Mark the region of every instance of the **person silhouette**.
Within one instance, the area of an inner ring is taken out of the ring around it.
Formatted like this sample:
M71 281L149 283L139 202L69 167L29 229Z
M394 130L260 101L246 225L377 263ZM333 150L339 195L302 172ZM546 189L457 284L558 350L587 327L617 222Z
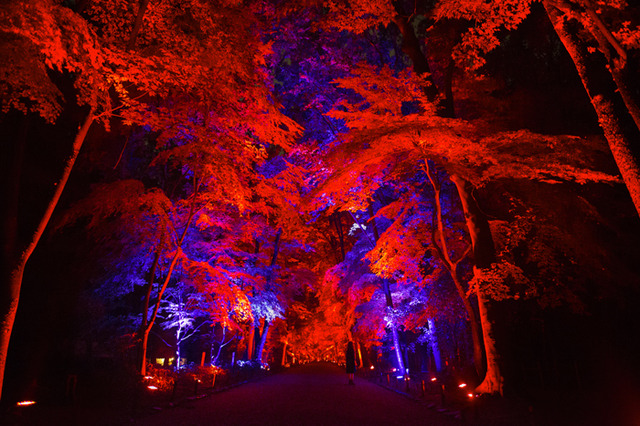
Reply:
M354 385L354 375L356 367L356 363L354 345L352 341L349 341L347 346L345 355L346 363L346 370L349 380L348 385Z

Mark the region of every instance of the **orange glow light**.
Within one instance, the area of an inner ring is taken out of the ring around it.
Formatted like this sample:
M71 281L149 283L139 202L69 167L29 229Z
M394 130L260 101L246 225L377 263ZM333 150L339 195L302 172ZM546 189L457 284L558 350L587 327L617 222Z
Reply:
M469 392L468 397L473 398L474 396L474 394L470 393Z
M461 383L460 385L459 383L459 388L463 388L467 386L467 384L465 383Z
M147 386L148 389L153 390L157 390L158 388L159 387L152 385Z
M373 365L369 367L371 368L369 369L374 370L374 366Z
M33 405L37 402L30 400L26 400L28 401L21 401L16 404L19 406L28 406Z
M434 382L438 379L434 377L430 379L433 383Z

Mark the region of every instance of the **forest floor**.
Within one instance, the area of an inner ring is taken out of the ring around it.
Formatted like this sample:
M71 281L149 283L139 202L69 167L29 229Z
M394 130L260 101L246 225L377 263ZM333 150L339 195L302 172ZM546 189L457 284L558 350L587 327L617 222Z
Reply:
M67 408L40 410L33 406L33 411L13 420L13 425L119 425L123 424L150 425L328 425L461 425L460 420L393 392L361 378L356 378L354 386L348 385L346 375L342 369L332 364L318 363L292 367L284 372L201 398L189 399L173 407L166 407L154 413L141 413L132 417L128 410L114 411L77 409Z
M605 395L598 393L591 402L586 398L558 399L552 404L518 404L502 399L456 399L447 394L446 404L436 394L407 392L404 386L390 386L385 380L357 377L354 386L348 385L344 369L326 362L295 366L283 372L248 382L213 393L207 393L182 399L175 403L131 409L131 403L123 403L118 407L58 406L40 406L26 407L10 417L0 416L0 424L15 425L172 425L301 425L498 425L548 426L555 425L622 425L614 410L596 410L599 415L589 414Z

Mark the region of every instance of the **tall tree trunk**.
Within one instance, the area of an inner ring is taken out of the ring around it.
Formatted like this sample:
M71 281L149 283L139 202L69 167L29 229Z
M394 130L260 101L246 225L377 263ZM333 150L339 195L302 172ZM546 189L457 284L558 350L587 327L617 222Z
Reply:
M482 269L489 268L495 261L495 249L488 221L479 208L473 197L471 184L458 176L452 175L451 179L458 190L472 244L474 259L474 274L477 278ZM488 301L481 288L478 288L477 295L486 358L487 370L484 381L476 388L476 392L492 394L498 393L503 394L503 381L499 361L499 355L494 338L493 325L488 312Z
M215 340L214 330L212 330L212 336L213 334L211 349L211 362L210 360L211 365L218 365L218 361L220 357L222 349L225 346L232 340L232 337L229 341L225 342L226 332L226 327L222 325L222 335L221 340L218 345L217 351L215 357L213 356Z
M392 316L391 326L390 324L395 351L399 371L404 375L406 374L400 343L397 322L395 315L389 280L383 278L382 283L382 287L385 297L388 315ZM371 225L374 237L373 249L379 239L379 233L374 216L374 211L371 202L368 207L368 212L371 219ZM361 225L358 225L363 229Z
M2 394L3 381L7 358L9 343L18 307L23 276L26 264L40 240L59 201L89 129L95 118L93 109L91 109L77 133L72 146L72 152L65 165L62 175L50 200L36 228L22 253L14 258L11 253L4 253L8 259L4 259L7 275L1 277L3 280L0 298L0 315L2 315L0 325L0 399Z
M194 176L194 191L193 198L183 232L177 242L177 247L162 285L158 292L157 299L155 303L153 312L150 319L148 320L146 328L143 330L142 337L141 348L142 356L140 368L140 376L146 376L146 357L150 332L155 322L159 310L163 295L169 283L178 260L182 251L182 245L195 213L195 206L198 186ZM147 312L143 313L146 317Z
M266 290L270 290L270 284L273 277L273 270L276 264L280 247L280 241L282 233L282 228L279 228L276 234L274 244L274 250L268 272ZM267 338L268 333L270 326L269 322L265 317L264 322L263 330L260 336L259 343L256 349L255 360L262 363L262 355Z
M488 223L477 207L471 195L469 185L460 178L452 176L452 181L456 184L463 206L471 239L475 265L473 270L476 275L480 269L490 266L495 260L495 255L491 233ZM502 386L503 380L498 363L498 355L493 336L492 325L488 318L485 298L479 293L478 300L484 347L487 364L487 371L483 382L477 390L487 393L502 393ZM429 72L429 64L421 49L413 29L408 20L396 17L395 22L398 26L403 36L403 51L411 58L417 74L425 74ZM474 350L474 359L477 371L482 372L482 347L480 339L480 332L474 311L455 272L451 275L467 312L470 316L470 324ZM440 115L450 117L454 115L453 101L451 89L453 70L453 63L450 63L445 76L445 91L444 105L441 101ZM425 88L425 93L430 101L437 102L439 93L434 80L429 76L430 85Z
M288 341L285 341L284 344L282 357L281 362L281 366L285 366L286 364L286 352L288 344Z
M249 337L247 341L247 360L249 361L253 359L253 351L255 339L255 329L256 327L252 325Z
M268 332L270 327L270 323L269 322L265 320L264 325L260 339L259 343L256 350L256 361L262 363L262 357L267 338Z
M150 318L147 323L147 327L143 331L141 345L141 355L140 376L146 376L146 358L148 346L148 339L152 328L155 322L162 298L170 280L181 251L181 247L177 247L176 252L169 267L167 274L159 291L157 300L154 305L154 309ZM147 313L143 314L147 316Z
M176 371L181 369L181 364L180 366L181 358L181 327L178 327L177 331L176 332L176 360L175 369Z
M149 0L140 0L139 7L129 39L127 43L127 50L132 50L135 46L136 41L143 23L143 18L149 3Z
M391 327L394 347L395 352L398 364L398 368L401 374L404 376L407 374L404 364L404 362L400 345L400 341L397 327L395 317Z
M435 321L432 319L428 319L429 334L430 336L429 343L433 356L437 372L442 372L442 359L437 338L437 334L435 325Z
M339 261L344 261L345 259L344 232L343 233L342 221L341 216L339 211L334 213L333 217L339 241L341 260Z
M420 75L427 74L430 84L426 86L424 90L427 97L431 102L439 102L440 106L439 115L446 117L454 117L454 110L452 87L453 70L454 63L450 62L446 70L445 79L444 97L439 100L440 92L430 74L429 64L426 57L420 48L420 44L415 34L413 27L407 19L397 16L394 21L403 35L403 51L411 58L415 72ZM478 374L482 376L484 368L482 355L483 343L480 337L480 330L474 309L467 297L457 273L457 262L447 261L448 255L444 249L440 254L450 272L451 276L468 315L472 338L474 353L474 363ZM495 370L491 373L500 376L499 370ZM488 240L492 241L489 226ZM484 344L485 354L487 344L486 339ZM488 344L493 347L491 341ZM437 202L439 205L439 196Z
M589 54L587 50L589 46L566 28L567 18L560 6L563 2L548 0L543 0L543 4L556 33L571 57L587 94L598 117L599 123L608 142L610 149L637 211L640 216L640 160L637 153L633 151L632 146L634 142L640 139L640 130L634 121L639 120L633 115L639 115L637 108L627 106L622 96L628 97L627 101L631 101L630 95L618 71L614 71L615 76L610 73L612 69L603 56L599 58ZM618 68L614 66L613 71Z
M146 342L144 338L144 335L148 325L148 312L150 303L150 299L152 291L158 264L162 249L162 245L158 244L155 253L154 258L147 282L147 287L143 304L142 313L142 322L138 334L138 338L140 342L138 357L138 365L145 364L146 350Z
M436 250L437 255L449 273L469 319L469 324L472 338L475 369L480 377L484 374L483 351L480 329L475 311L467 295L459 274L458 268L460 261L466 257L466 253L461 256L457 261L453 261L450 256L445 233L440 193L441 189L440 183L432 173L429 163L425 160L425 170L434 192L434 199L435 209L432 222L432 242L433 246Z

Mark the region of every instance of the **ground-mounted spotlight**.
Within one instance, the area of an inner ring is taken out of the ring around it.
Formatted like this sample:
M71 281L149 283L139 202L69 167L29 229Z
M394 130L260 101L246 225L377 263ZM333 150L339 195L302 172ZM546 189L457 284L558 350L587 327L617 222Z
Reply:
M153 385L150 385L146 387L148 388L148 389L153 391L158 390L158 387Z
M468 385L466 383L462 383L457 386L460 388L464 388Z
M24 406L31 406L36 404L36 401L30 400L27 400L23 401L17 402L17 404L15 405L23 407Z

